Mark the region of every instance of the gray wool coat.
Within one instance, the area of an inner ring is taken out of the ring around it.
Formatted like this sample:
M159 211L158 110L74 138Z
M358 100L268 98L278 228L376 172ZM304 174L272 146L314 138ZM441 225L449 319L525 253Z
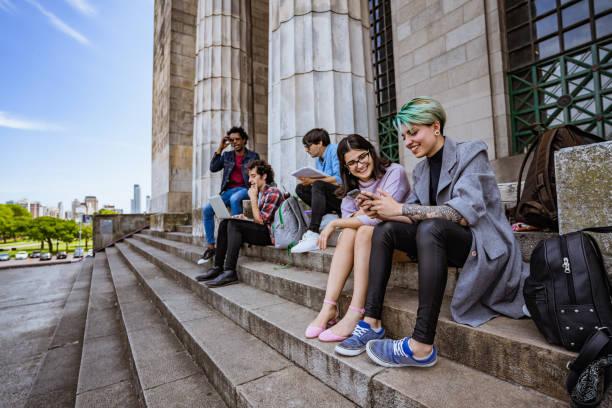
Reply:
M478 326L500 314L515 318L523 317L522 307L524 303L522 290L524 281L529 272L528 265L522 261L520 248L502 208L501 199L495 176L488 159L486 144L481 141L457 142L446 136L437 193L437 203L447 205L458 211L467 221L473 237L471 250L459 275L451 303L451 316L456 322L473 326ZM407 203L429 205L429 165L426 159L417 164L413 172L413 189L408 198Z

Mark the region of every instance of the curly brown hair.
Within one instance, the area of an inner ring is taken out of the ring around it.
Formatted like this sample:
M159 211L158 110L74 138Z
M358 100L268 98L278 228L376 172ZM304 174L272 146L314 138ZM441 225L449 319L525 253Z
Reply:
M266 184L270 184L274 183L274 171L271 165L267 161L263 160L253 160L248 163L247 167L249 171L255 169L256 169L257 174L262 175L260 176L266 175Z

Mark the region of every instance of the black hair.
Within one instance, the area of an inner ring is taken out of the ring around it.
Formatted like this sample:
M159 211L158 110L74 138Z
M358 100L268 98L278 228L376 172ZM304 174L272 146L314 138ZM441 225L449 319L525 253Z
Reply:
M381 178L386 172L386 168L391 164L389 160L378 155L374 146L365 138L357 134L350 134L342 139L338 144L337 153L340 165L341 176L343 183L334 193L339 197L343 197L350 191L359 188L359 179L351 174L346 164L345 155L349 150L363 150L368 151L373 164L372 178L377 179Z
M226 135L228 136L233 133L238 133L243 140L246 141L247 141L249 137L245 130L241 127L239 126L235 126L231 128L231 129L227 131Z
M304 135L302 141L303 145L308 147L313 144L317 144L322 142L323 146L327 146L331 143L329 133L325 129L319 128L312 129Z
M257 174L262 175L260 176L266 175L266 184L270 184L274 183L274 171L271 165L264 160L253 160L248 163L247 167L249 171L255 169L256 169Z

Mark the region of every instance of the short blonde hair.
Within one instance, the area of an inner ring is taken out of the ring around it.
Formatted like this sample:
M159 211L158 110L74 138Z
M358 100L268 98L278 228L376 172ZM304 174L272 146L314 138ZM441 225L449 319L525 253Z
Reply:
M412 125L431 125L437 121L440 123L440 131L442 134L446 119L446 114L441 104L436 100L430 97L425 96L423 97L417 97L412 99L402 106L400 110L397 114L394 120L395 127L400 131L402 126L407 126L409 131L411 131Z

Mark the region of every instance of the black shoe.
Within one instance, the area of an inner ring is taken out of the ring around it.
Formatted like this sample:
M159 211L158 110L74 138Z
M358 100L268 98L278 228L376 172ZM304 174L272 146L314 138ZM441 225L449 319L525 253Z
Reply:
M208 281L205 283L207 287L211 287L211 288L224 286L236 283L238 283L238 277L236 271L232 270L226 270L216 278L212 281Z
M196 280L201 282L203 281L212 280L216 278L223 273L223 268L215 266L215 267L209 269L203 274L196 276Z
M200 259L198 260L197 264L200 265L206 263L214 257L216 252L215 248L207 248L204 252Z

